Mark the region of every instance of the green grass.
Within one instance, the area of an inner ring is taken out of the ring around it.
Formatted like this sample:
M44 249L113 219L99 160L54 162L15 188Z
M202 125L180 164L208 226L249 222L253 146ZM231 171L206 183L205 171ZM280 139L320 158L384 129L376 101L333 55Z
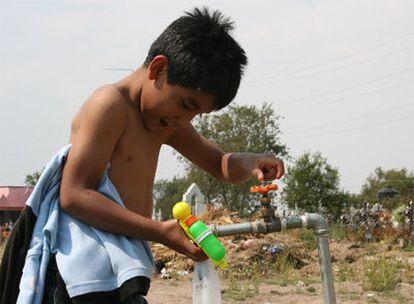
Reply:
M310 250L316 249L317 245L317 242L316 237L313 231L308 229L301 229L298 235L300 240L303 241L304 244L307 249Z
M307 291L311 293L315 293L316 292L316 288L312 286L308 286L310 287L306 288Z
M386 297L391 299L395 299L401 304L408 304L408 302L405 298L404 296L397 292L393 291L387 291L381 294Z
M344 240L347 236L347 232L345 228L337 224L334 224L330 226L329 231L329 237L330 239L339 241L340 240Z
M223 298L227 300L244 301L255 296L259 293L259 289L260 281L256 280L242 281L236 279L232 279L226 283L228 283L227 287L222 291Z
M339 282L351 281L354 281L358 279L358 270L354 264L342 263L343 264L339 265L339 271L335 272L336 278Z
M231 268L222 272L222 277L226 287L223 291L223 298L229 300L244 301L258 294L260 284L264 283L271 284L278 284L284 286L291 284L295 284L298 280L292 280L289 275L294 268L295 261L287 249L283 254L278 255L273 261L265 261L261 259L252 260L251 263L242 263L235 265Z
M369 290L377 291L381 292L386 291L390 291L394 290L397 284L402 281L403 272L407 270L407 266L401 262L393 260L388 259L384 257L379 258L374 260L367 261L364 267L364 278L365 288Z
M222 291L223 298L227 300L244 301L258 294L259 290L259 279L263 267L257 260L251 264L241 264L224 271L222 273L224 281L226 287Z
M413 252L414 254L414 245L408 245L404 246L401 250L401 251L406 252Z

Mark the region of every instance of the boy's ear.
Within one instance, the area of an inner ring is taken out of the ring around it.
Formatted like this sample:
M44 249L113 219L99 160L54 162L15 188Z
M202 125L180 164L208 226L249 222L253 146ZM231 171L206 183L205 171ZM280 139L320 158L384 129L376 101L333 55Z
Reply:
M166 56L162 55L158 55L153 58L149 64L147 69L148 71L148 78L151 80L156 80L161 76L167 72L168 63L168 59Z

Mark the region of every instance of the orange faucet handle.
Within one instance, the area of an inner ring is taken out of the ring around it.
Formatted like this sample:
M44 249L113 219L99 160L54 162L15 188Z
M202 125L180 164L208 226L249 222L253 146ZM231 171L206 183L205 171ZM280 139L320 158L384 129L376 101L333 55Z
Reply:
M277 188L279 187L275 184L267 184L269 185L261 186L253 186L250 188L250 192L253 193L259 193L263 195L266 195L268 192L279 189Z

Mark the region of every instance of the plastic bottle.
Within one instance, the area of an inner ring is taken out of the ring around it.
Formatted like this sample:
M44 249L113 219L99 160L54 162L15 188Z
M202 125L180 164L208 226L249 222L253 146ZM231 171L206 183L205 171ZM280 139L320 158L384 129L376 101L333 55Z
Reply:
M206 254L213 262L215 264L222 269L226 268L228 266L225 257L226 251L223 245L219 241L209 228L201 221L197 219L194 215L191 215L191 208L186 202L180 202L175 204L173 208L173 215L175 219L179 220L180 224L189 238L193 240Z
M195 268L193 274L192 288L192 292L193 304L221 304L221 293L220 282L216 271L214 268L214 266L210 260L195 263Z

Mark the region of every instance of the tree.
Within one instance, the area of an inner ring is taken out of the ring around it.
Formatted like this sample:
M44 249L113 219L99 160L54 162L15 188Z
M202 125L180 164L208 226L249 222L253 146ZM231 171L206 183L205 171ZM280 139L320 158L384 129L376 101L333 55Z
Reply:
M36 185L44 169L44 167L41 171L35 170L32 174L26 175L25 181L25 185L31 187L29 186L34 187Z
M155 210L161 210L162 218L163 220L172 218L172 209L175 203L182 200L182 196L187 189L191 185L187 178L182 177L174 176L172 180L163 179L156 182L154 185Z
M240 106L236 105L230 106L221 114L217 115L207 115L196 121L195 126L198 131L205 137L211 141L214 142L226 152L238 151L249 152L272 153L281 156L287 156L287 150L286 146L280 143L280 134L279 121L280 117L276 115L269 104L264 103L261 107L251 106ZM248 182L238 185L232 185L223 183L217 180L200 169L190 162L184 161L186 165L186 170L188 179L197 184L210 202L218 203L231 210L247 210L251 201L251 197L249 191L251 185L257 184L257 180L252 178Z
M373 203L378 200L377 195L378 191L386 186L390 186L397 190L399 194L397 197L391 199L387 199L383 202L384 208L393 209L398 205L402 204L410 200L414 200L414 173L406 169L407 168L384 170L380 167L377 167L368 177L365 183L362 187L360 195L360 200Z
M297 158L293 165L288 169L284 180L286 185L283 190L282 194L282 198L292 209L296 205L301 209L310 212L319 212L320 207L324 208L327 212L335 217L339 215L345 200L348 200L348 194L339 190L339 174L337 169L328 164L326 159L318 152L312 154L308 152Z

